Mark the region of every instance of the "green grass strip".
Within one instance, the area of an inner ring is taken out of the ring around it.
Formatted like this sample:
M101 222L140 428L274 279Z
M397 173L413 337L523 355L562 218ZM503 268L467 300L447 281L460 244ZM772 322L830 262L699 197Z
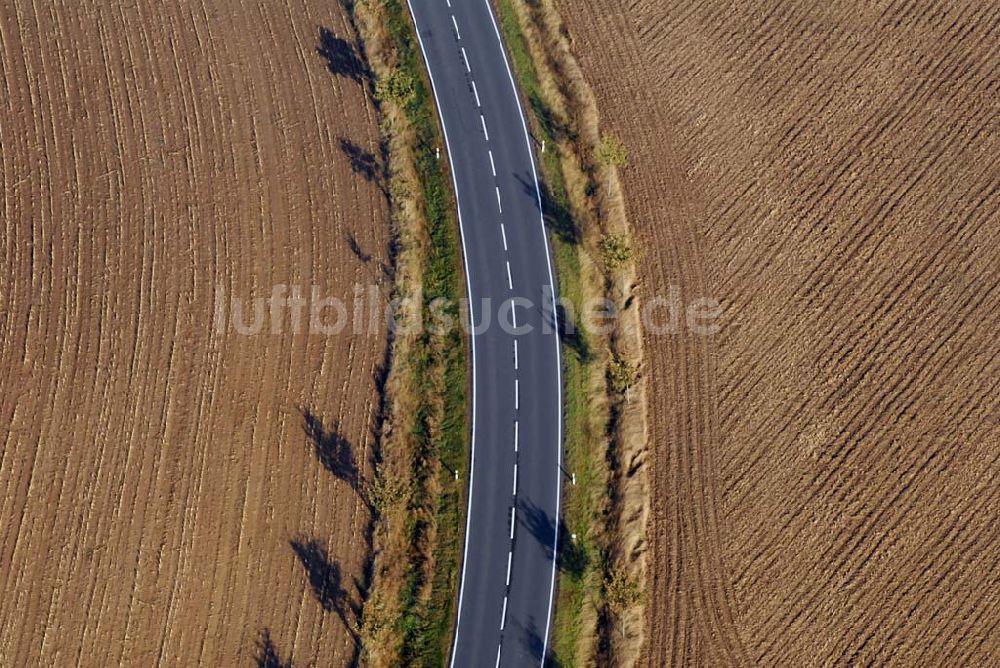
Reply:
M411 503L410 521L411 559L406 583L400 627L402 639L401 655L407 665L435 667L445 665L451 642L464 530L464 483L455 480L454 471L459 471L461 481L467 480L469 431L467 422L468 344L460 328L452 328L448 334L422 333L415 347L411 370L421 402L410 426L418 446L411 473L415 491ZM400 0L382 0L386 26L397 54L399 70L415 84L404 109L415 134L416 170L421 191L424 218L429 241L423 260L424 313L432 301L443 298L450 305L447 314L457 322L459 300L464 297L461 259L455 203L448 174L437 156L437 147L443 145L432 97L408 12ZM426 515L430 508L437 528L429 600L421 600L420 595L426 585L426 557L421 550L429 525ZM437 480L430 478L437 467ZM431 465L437 459L441 467Z

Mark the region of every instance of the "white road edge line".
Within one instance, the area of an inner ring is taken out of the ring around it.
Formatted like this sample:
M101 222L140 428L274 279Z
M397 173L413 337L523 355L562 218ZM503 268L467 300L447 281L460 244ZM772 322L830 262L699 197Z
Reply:
M470 536L472 513L472 504L475 479L474 475L476 456L476 404L477 361L476 340L475 335L470 335L471 361L471 436L467 512L465 536ZM455 193L463 256L466 262L466 290L470 305L473 301L466 236L462 212L461 199L456 172L451 169L453 186ZM425 47L411 2L407 0L407 5L409 9L425 64L437 108L442 109L433 73L428 63ZM466 572L465 566L468 562L468 541L464 541L463 562L452 649L456 648L459 635ZM454 165L448 130L442 117L439 113L449 162ZM474 309L470 307L470 331L476 332ZM449 666L455 667L455 655L453 650Z
M507 251L508 250L506 234L505 233L505 228L503 223L500 223L500 227L503 241L503 246L505 251Z
M490 140L489 134L486 123L484 115L480 113L482 126L484 133L486 141L489 142Z
M494 158L492 150L488 150L490 160L492 173L495 178L497 174L496 169Z
M536 186L536 192L543 246L545 250L551 291L552 308L557 332L558 324L557 299L549 245L545 226L540 187L528 128L517 87L496 19L489 0L483 0L484 4L492 22L497 40L497 45L503 57L511 87L522 123L522 128ZM556 490L556 508L552 555L558 554L559 527L560 521L562 476L561 467L563 455L562 431L563 425L561 344L558 336L553 338L557 364L558 396L557 406L558 430L557 439L558 457L555 468ZM541 666L544 667L553 609L557 561L553 557L550 578L549 601L541 655Z
M506 266L508 282L509 290L513 290L511 270L509 261L507 261Z
M477 87L475 80L471 82L476 102L477 107L482 107Z
M461 40L461 36L457 21L454 15L451 15L451 17L454 27L456 33L457 39Z

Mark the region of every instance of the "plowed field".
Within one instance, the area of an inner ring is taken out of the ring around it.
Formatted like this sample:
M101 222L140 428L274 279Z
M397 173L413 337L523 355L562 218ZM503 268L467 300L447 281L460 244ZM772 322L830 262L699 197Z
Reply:
M355 650L344 622L352 622L357 579L363 577L368 512L356 493L347 450L364 473L378 404L374 377L385 356L385 334L316 336L290 331L242 336L214 325L219 285L233 298L268 298L275 284L318 286L326 296L352 297L353 284L382 280L390 228L379 185L363 177L378 144L375 113L361 86L343 15L336 2L126 2L12 0L0 10L0 408L0 666L243 665L270 658L319 665L343 665Z
M1000 345L1000 6L990 2L913 0L807 2L634 0L623 5L600 0L558 3L605 122L632 150L623 178L629 213L643 252L640 271L646 301L679 285L687 302L701 296L721 301L724 315L718 335L646 336L652 419L651 584L645 665L994 665L1000 652Z

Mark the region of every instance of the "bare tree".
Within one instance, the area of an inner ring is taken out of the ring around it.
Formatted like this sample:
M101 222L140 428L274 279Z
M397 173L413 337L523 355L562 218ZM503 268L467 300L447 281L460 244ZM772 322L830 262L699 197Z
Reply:
M610 195L611 189L611 177L613 168L621 168L628 164L629 153L627 148L617 136L613 135L605 135L598 146L595 151L595 157L599 164L605 167L607 173L608 183L607 189Z
M608 607L621 621L621 627L622 637L625 638L625 624L627 611L641 600L642 594L639 582L630 576L624 568L615 568L605 580L605 596Z

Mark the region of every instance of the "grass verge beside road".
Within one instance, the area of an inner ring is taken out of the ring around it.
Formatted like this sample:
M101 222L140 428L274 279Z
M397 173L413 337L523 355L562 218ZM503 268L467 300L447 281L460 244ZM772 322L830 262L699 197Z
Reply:
M406 6L402 0L360 0L348 6L374 77L373 84L387 155L386 177L397 227L399 250L395 299L403 299L386 388L383 454L370 494L379 519L376 523L372 579L359 633L362 660L372 666L440 666L446 663L451 639L464 529L465 485L468 469L468 438L467 397L469 360L467 339L459 327L443 334L412 326L435 300L446 300L446 314L457 320L459 300L465 296L455 203L446 166L437 153L443 145L432 96Z

